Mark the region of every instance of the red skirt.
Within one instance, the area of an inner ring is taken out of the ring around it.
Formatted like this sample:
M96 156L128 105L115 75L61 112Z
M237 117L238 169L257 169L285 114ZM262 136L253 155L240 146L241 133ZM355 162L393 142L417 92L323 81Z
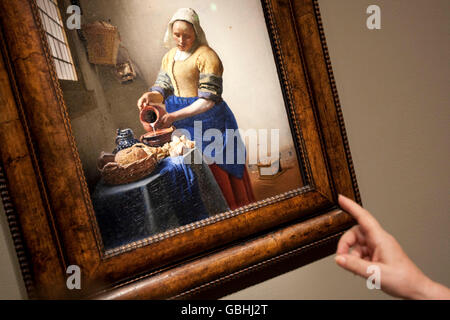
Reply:
M248 204L256 201L253 192L247 168L245 165L244 169L244 173L242 179L237 178L218 166L219 165L215 164L209 165L209 166L231 210L233 210L237 208Z

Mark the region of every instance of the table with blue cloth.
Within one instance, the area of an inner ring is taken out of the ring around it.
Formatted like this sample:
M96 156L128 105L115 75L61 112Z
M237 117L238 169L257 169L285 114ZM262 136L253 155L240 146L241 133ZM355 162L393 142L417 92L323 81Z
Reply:
M207 218L218 213L227 211L229 208L207 164L193 164L194 154L198 150L194 149L183 156L175 157L167 157L160 162L157 167L149 176L134 182L122 185L108 185L102 179L97 185L92 196L92 200L103 243L106 250L123 245L184 225ZM185 157L191 157L193 162L186 163Z

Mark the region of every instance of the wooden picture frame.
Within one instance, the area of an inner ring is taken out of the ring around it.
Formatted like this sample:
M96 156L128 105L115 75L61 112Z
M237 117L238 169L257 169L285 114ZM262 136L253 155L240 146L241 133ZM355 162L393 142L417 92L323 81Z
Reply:
M29 298L51 299L70 298L109 299L163 299L218 298L334 253L339 236L354 224L354 220L337 206L337 195L341 194L361 202L320 16L317 0L261 0L292 131L305 173L305 186L235 210L227 212L109 251L104 250L66 108L34 0L5 0L0 3L1 43L0 79L1 83L0 144L0 184L2 198ZM68 290L66 284L70 264L81 268L81 289Z

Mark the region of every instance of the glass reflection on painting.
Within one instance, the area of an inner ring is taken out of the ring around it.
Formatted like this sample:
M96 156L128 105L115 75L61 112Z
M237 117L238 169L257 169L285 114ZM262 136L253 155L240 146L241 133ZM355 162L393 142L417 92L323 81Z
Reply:
M70 119L105 249L121 246L176 228L203 220L223 212L236 209L303 186L301 170L288 119L261 5L258 0L246 1L159 1L81 0L82 30L66 30L68 43L78 76L76 81L60 80ZM71 3L67 0L59 0L59 8L63 13Z

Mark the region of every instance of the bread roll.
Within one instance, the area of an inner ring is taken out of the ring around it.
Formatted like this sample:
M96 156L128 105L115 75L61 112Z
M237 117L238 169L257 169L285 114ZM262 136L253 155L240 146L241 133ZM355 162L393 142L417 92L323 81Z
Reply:
M133 146L134 147L127 148L119 151L115 156L115 162L123 166L137 161L147 157L148 155L146 151L142 148Z

